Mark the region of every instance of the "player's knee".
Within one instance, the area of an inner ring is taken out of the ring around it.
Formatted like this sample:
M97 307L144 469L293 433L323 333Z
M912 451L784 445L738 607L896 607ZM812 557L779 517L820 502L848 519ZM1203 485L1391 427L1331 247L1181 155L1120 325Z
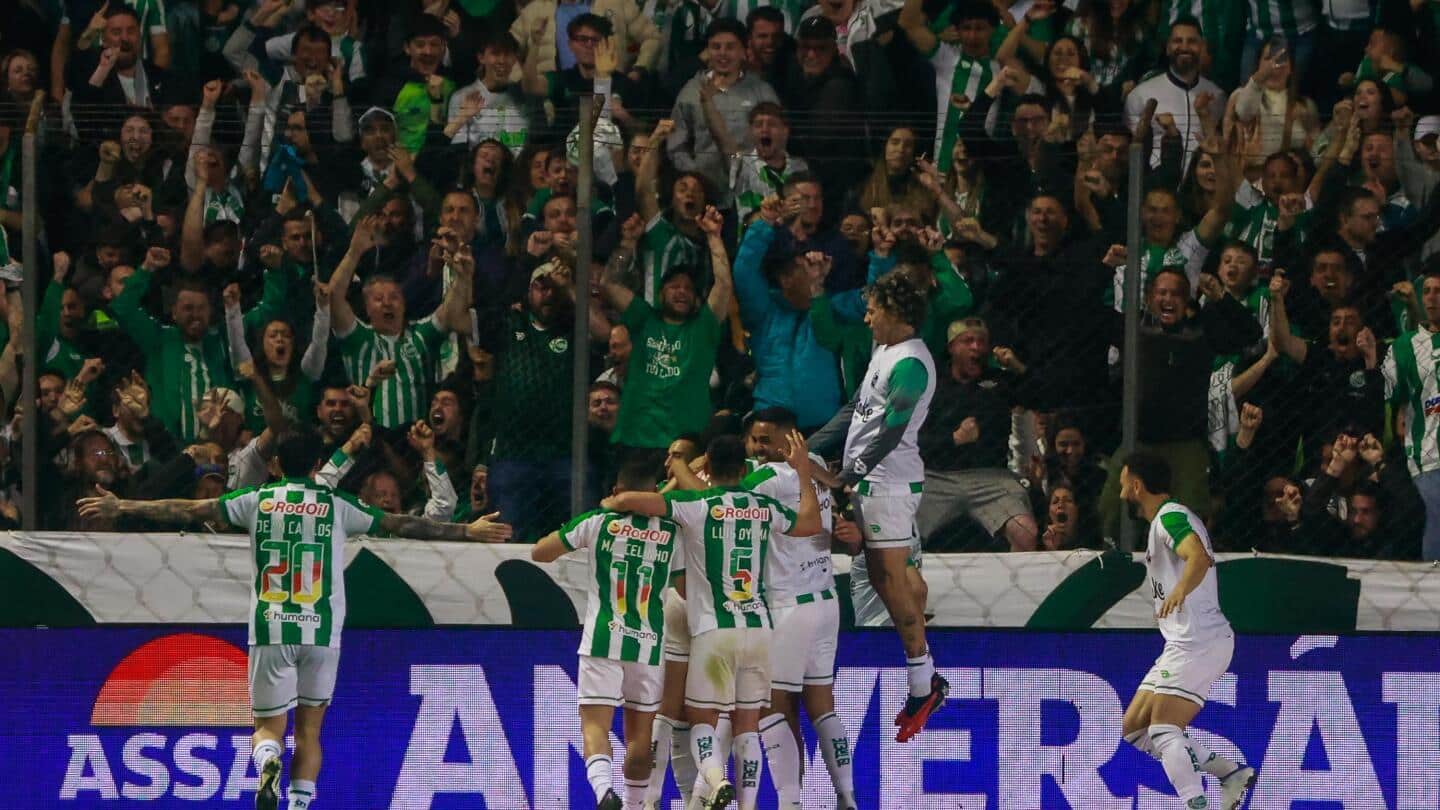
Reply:
M1012 551L1032 551L1036 549L1038 537L1038 528L1033 517L1027 514L1013 516L1005 525L1003 531Z

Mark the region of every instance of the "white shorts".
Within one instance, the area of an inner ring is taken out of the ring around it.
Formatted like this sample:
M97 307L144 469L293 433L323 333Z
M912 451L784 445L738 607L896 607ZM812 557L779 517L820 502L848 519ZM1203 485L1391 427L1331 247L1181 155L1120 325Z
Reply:
M1191 645L1183 646L1167 641L1160 656L1142 680L1139 690L1180 697L1203 706L1211 686L1227 671L1233 655L1234 635L1212 640L1197 646Z
M685 704L696 708L717 710L723 712L735 709L760 709L769 703L771 684L769 653L773 632L768 628L725 628L706 631L691 639L691 662L686 679Z
M835 599L833 590L829 590L830 598L815 597L813 601L771 607L771 619L774 626L770 660L772 689L799 693L805 685L833 685L837 642L840 620L839 601Z
M617 661L611 659L581 655L579 662L578 705L621 706L643 712L657 712L661 701L663 678L663 667L646 663Z
M664 637L663 652L664 660L686 663L690 660L691 639L688 623L687 602L674 588L667 588L663 596L664 620Z
M921 493L912 493L888 495L864 495L856 493L854 500L865 544L868 548L907 548L919 538L916 517L922 497Z
M253 715L259 717L283 715L297 705L324 706L332 701L340 657L340 648L293 644L251 646L248 658L250 695Z

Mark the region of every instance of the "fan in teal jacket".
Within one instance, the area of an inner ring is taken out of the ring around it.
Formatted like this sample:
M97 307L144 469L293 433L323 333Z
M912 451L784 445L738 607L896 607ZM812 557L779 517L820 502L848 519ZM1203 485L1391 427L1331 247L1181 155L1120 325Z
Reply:
M145 378L150 387L152 414L174 435L187 444L196 441L200 434L199 403L211 388L233 386L224 334L214 325L209 294L203 283L189 278L177 284L171 312L173 324L163 324L144 309L141 303L151 282L152 269L143 265L129 278L111 306L115 319L139 347L145 359Z
M810 319L810 280L801 262L788 258L777 273L778 290L770 287L764 274L766 256L776 234L773 226L758 217L748 228L734 260L733 276L742 322L751 335L750 346L758 373L754 391L755 408L784 407L794 413L802 430L822 426L842 405L842 394L836 354L820 344Z
M931 280L925 320L918 334L939 363L944 363L947 355L947 329L953 321L966 317L974 311L974 297L967 282L941 250L930 255ZM835 315L841 323L863 321L866 305L862 290L848 290L831 295L831 304ZM898 262L893 253L883 256L871 251L866 284L871 284L896 267Z

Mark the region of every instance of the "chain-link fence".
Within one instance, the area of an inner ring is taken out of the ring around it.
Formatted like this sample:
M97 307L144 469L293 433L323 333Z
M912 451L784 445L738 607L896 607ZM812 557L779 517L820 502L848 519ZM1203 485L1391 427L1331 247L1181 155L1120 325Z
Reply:
M1161 134L1153 168L1121 113L1095 110L1084 127L1029 100L976 108L936 138L935 117L901 112L824 116L805 111L772 111L798 155L762 168L716 141L660 150L651 124L681 109L637 106L596 126L592 199L576 203L580 174L576 139L466 140L405 149L391 113L302 103L254 113L242 91L225 85L190 121L106 105L54 108L38 127L34 210L40 222L31 277L54 275L53 302L38 283L25 305L40 329L33 355L65 385L98 356L105 370L74 398L41 409L36 480L62 481L35 510L47 528L75 527L67 499L105 473L74 464L86 417L111 437L117 485L141 497L199 494L264 476L247 443L273 423L251 374L258 373L287 420L317 426L338 453L334 481L384 506L461 520L496 511L528 541L556 527L580 505L596 504L624 459L693 453L755 408L786 406L808 431L822 427L864 380L873 338L865 324L865 285L899 270L926 292L927 316L916 328L936 367L936 392L918 440L928 468L920 531L931 552L1124 546L1124 509L1114 495L1127 401L1134 408L1133 441L1171 461L1174 496L1206 517L1220 549L1414 557L1423 513L1406 467L1407 430L1385 399L1396 387L1382 371L1394 341L1424 318L1416 292L1428 208L1385 224L1370 256L1336 247L1341 218L1363 201L1341 171L1301 155L1260 155L1241 128L1190 149ZM209 303L196 352L176 342L196 293ZM678 274L689 279L687 310L667 319L665 288ZM167 451L151 445L143 416L154 416L177 443ZM720 254L712 250L703 214L718 203ZM84 320L61 327L59 313L73 290ZM573 462L576 422L587 425L584 464ZM590 255L575 256L580 220L592 228ZM1298 213L1293 198L1304 190L1325 191ZM1265 183L1276 159L1297 176ZM1126 311L1139 315L1127 352ZM594 314L574 329L579 301ZM1128 267L1141 281L1127 293Z

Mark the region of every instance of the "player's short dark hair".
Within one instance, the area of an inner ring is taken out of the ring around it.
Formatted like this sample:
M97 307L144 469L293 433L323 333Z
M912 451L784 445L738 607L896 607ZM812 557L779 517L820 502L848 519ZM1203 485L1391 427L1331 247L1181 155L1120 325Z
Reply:
M764 422L776 425L780 429L787 431L796 427L797 423L795 413L785 407L774 406L755 411L751 416L749 423Z
M747 44L749 33L745 25L736 19L726 17L722 17L714 20L707 28L705 34L705 42L707 46L715 37L728 34L737 38L742 45Z
M279 442L276 449L276 460L283 474L287 477L308 477L328 451L321 437L314 430L307 428L301 428L287 434Z
M1162 456L1146 451L1136 451L1129 454L1123 462L1123 468L1128 470L1131 477L1139 480L1148 493L1154 494L1170 493L1172 476L1170 464Z
M745 22L748 31L753 31L756 23L760 21L764 21L779 25L783 27L787 21L781 9L771 6L758 6L747 15Z
M414 19L405 41L408 43L420 38L437 37L444 41L449 41L449 32L442 21L433 15L427 14L421 14ZM325 41L329 41L328 35Z
M708 444L706 452L710 472L712 479L737 480L745 474L746 455L744 443L738 436L726 434L714 437Z
M603 37L610 37L613 32L613 26L608 18L591 13L576 15L566 26L566 33L568 38L574 38L581 28L590 28Z
M877 307L896 314L906 323L918 330L925 320L927 305L926 292L903 273L891 272L881 277L869 288L868 295L871 301Z
M656 482L663 477L663 472L656 456L652 454L636 454L627 460L619 469L616 480L616 491L654 491Z

